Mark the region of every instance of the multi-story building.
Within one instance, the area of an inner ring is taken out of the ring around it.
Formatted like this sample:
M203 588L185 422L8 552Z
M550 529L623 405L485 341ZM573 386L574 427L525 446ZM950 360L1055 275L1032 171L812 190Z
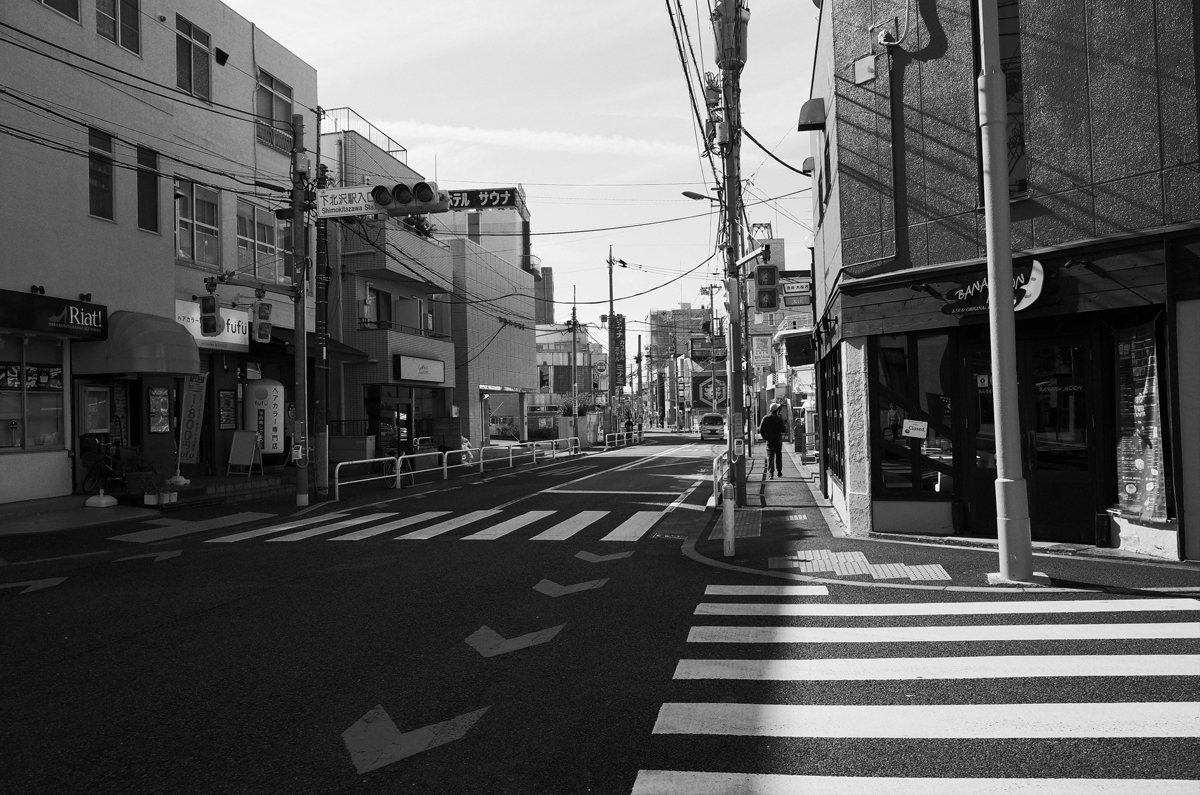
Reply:
M1200 340L1200 154L1197 149L1196 5L1188 0L1133 5L1117 0L1053 4L999 0L1000 38L1008 108L1008 189L1014 269L1020 433L1034 540L1118 546L1167 557L1200 558ZM977 96L976 8L973 4L940 0L883 20L871 6L840 0L822 2L811 97L801 112L800 129L810 131L814 164L815 274L824 487L851 530L996 536L996 447L988 321L985 226Z
M649 316L650 346L646 353L646 362L655 394L651 397L652 409L663 424L678 426L688 425L691 419L693 370L697 369L688 355L693 338L704 338L708 333L706 327L711 330L712 312L709 307L692 307L690 303L681 303L677 310L652 310Z
M539 268L540 278L535 275L535 319L537 325L552 325L555 321L555 314L553 269L548 266Z
M531 439L564 438L570 436L584 438L597 427L600 419L596 409L607 388L609 360L602 345L590 339L583 327L573 333L569 324L538 324L536 346L538 388L528 407L528 426Z
M283 294L267 292L277 333L270 344L251 343L248 311L254 289L219 286L226 328L218 337L200 336L198 296L206 295L205 279L231 271L268 289L290 286L296 276L291 224L273 212L286 205L292 180L293 112L303 115L310 149L318 97L315 69L217 0L182 0L167 10L149 10L138 2L90 4L73 0L28 1L0 5L5 96L0 113L7 134L0 139L0 187L7 198L0 210L0 452L0 501L69 494L84 475L79 452L81 435L139 447L164 476L174 472L182 395L189 376L205 376L199 436L192 433L182 468L185 477L224 471L235 431L247 428L244 410L259 376L290 386L294 379L288 344L293 302ZM280 404L265 428L273 442L291 425ZM304 304L312 328L311 279Z

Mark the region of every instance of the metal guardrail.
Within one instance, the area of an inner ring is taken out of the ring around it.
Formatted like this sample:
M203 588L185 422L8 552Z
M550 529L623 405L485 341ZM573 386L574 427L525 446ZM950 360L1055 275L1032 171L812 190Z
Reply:
M605 434L605 449L609 449L627 446L644 442L644 431L635 430L633 431Z
M722 495L723 487L729 482L728 477L729 470L728 459L728 451L724 451L713 459L712 466L713 492L716 503L720 501Z

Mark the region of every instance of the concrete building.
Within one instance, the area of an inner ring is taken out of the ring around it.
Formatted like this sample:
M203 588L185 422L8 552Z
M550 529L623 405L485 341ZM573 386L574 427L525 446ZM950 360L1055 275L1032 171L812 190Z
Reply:
M704 325L712 322L710 307L692 307L690 303L681 303L677 310L652 310L649 316L650 345L646 352L645 359L651 382L651 408L660 423L671 426L690 425L693 398L693 372L694 366L688 355L692 339L705 337Z
M91 4L74 0L6 3L0 7L6 97L0 116L13 133L0 138L0 189L7 198L0 210L0 458L0 502L68 494L84 479L80 436L140 449L163 477L174 473L180 421L189 376L204 376L198 434L189 434L182 472L188 477L225 471L234 432L264 429L247 418L256 379L267 378L290 387L294 378L287 348L293 302L268 292L277 333L272 344L251 343L249 313L254 290L220 286L225 325L221 336L201 337L197 296L206 295L204 279L231 271L268 287L290 285L294 275L290 222L275 219L291 183L292 113L302 113L312 147L318 89L315 70L247 20L216 0L183 0L162 13L146 14L137 3ZM286 393L265 419L268 450L282 460L290 425ZM311 289L304 303L311 327Z
M1023 462L1034 540L1126 548L1168 558L1200 558L1200 380L1200 176L1197 136L1196 3L1186 0L1134 6L1118 0L1050 4L1000 0L1000 38L1007 93L1009 181ZM802 107L799 129L812 133L816 310L822 431L823 488L851 530L996 536L995 435L987 313L986 256L977 109L974 5L943 0L915 7L826 0L821 6L811 99Z
M536 355L538 371L538 386L528 408L528 425L530 439L566 438L576 436L585 441L595 437L601 418L598 408L599 399L607 389L609 359L601 344L591 340L582 328L573 334L569 325L537 324ZM576 399L580 408L579 414L571 413ZM576 368L572 372L572 357Z
M535 319L538 326L554 324L556 311L553 273L553 269L549 267L540 267L540 279L535 277Z

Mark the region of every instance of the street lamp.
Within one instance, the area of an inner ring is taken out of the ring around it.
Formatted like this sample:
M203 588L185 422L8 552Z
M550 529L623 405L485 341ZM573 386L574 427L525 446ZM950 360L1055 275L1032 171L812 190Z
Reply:
M693 200L705 200L719 204L720 200L706 195L690 191L683 191L681 195Z

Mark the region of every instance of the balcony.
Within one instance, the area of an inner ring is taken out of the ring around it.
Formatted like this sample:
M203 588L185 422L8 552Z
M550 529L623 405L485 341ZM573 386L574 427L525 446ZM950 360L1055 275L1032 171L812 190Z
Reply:
M410 335L428 337L433 339L446 340L450 339L450 335L446 333L441 333L431 330L424 330L394 322L368 320L359 318L358 331L388 330Z
M293 133L262 123L256 123L256 138L259 142L284 153L290 154L293 146Z
M421 237L405 229L396 222L365 221L363 230L348 228L343 229L343 263L346 271L365 276L415 282L433 286L439 291L448 291L453 283L453 260L448 247L440 241Z

